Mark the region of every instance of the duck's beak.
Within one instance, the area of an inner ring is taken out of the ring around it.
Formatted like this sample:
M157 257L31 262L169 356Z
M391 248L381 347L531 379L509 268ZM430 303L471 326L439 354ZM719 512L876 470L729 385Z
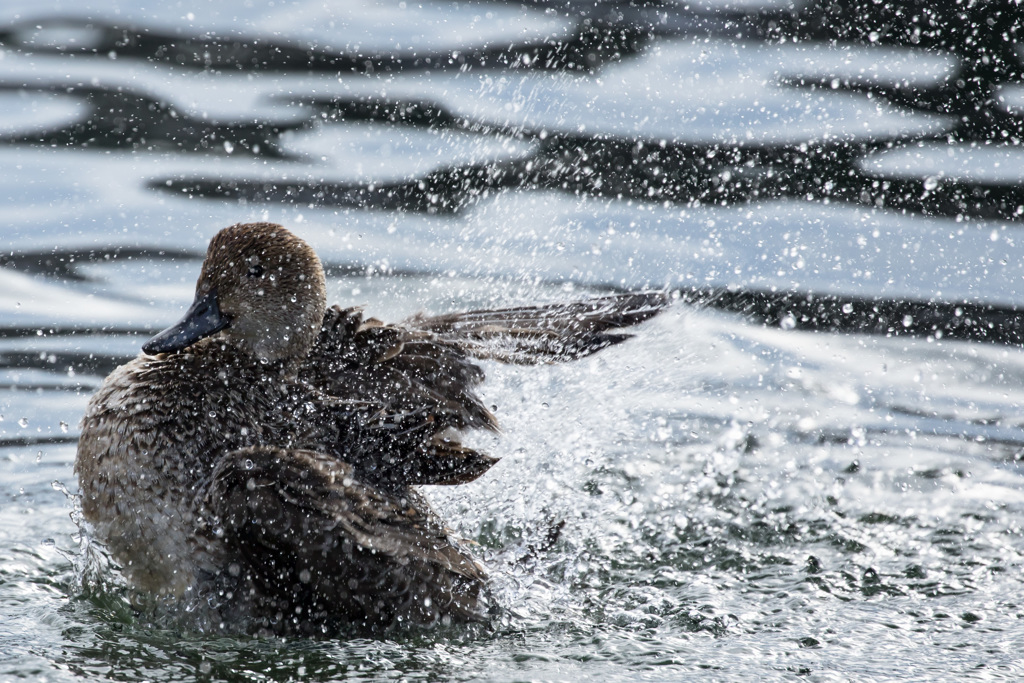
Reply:
M161 332L143 345L142 350L147 354L153 355L159 353L179 351L202 339L227 327L231 319L220 312L216 288L203 295L198 294L181 321Z

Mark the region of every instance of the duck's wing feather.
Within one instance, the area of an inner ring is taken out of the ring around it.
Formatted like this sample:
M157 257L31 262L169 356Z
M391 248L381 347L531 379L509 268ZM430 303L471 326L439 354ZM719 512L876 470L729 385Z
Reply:
M253 616L282 615L292 626L277 624L273 630L301 630L308 625L383 628L398 620L429 624L441 620L469 621L481 619L481 593L486 577L482 568L452 540L449 533L415 491L386 492L358 481L351 466L332 457L311 451L255 446L231 452L219 460L201 498L211 535L227 554L231 577L223 577L252 598Z
M411 485L434 484L459 484L474 480L496 463L497 459L463 445L458 440L458 434L447 430L439 431L436 404L399 408L395 407L399 400L389 404L379 400L344 399L322 395L296 409L292 428L282 427L281 432L291 434L295 446L333 455L354 467L357 475L369 484L390 489Z
M313 442L353 464L376 484L456 484L474 480L498 460L460 444L459 433L466 429L480 428L497 431L497 421L473 391L483 378L483 373L457 345L441 342L432 333L385 325L377 320L364 318L361 309L333 307L326 312L320 336L300 370L300 378L332 398L319 406L328 417L327 439Z
M632 337L620 329L638 324L656 315L671 303L671 297L664 292L639 292L596 298L575 303L474 311L434 316L417 315L405 322L410 329L429 331L444 342L456 345L472 357L518 364L550 363L578 359Z
M483 372L458 345L447 343L428 332L382 323L374 318L364 318L361 309L334 306L327 310L319 338L305 361L301 375L331 395L345 399L377 402L392 412L425 412L432 416L436 434L450 428L457 430L473 428L498 429L495 418L480 401L472 389L483 380Z

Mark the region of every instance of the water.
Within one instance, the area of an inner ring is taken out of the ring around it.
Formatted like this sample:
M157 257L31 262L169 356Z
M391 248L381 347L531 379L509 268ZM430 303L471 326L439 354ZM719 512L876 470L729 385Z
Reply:
M39 15L31 5L2 10L13 27L0 54L0 188L10 245L0 255L0 679L464 680L893 679L1018 679L1024 631L1024 479L1024 355L1014 334L1024 258L1018 234L1020 71L1002 56L987 73L964 52L941 52L943 34L867 30L870 17L845 27L798 23L783 5L618 7L622 24L581 5L564 12L490 4L364 4L333 11L300 3L267 12L231 6L207 15L172 3L142 9L109 4ZM137 615L115 578L100 582L75 520L73 462L80 415L104 375L187 307L206 242L219 227L252 218L281 221L313 244L328 266L330 298L394 321L414 313L572 299L620 288L670 286L683 298L627 343L572 365L519 368L488 363L484 396L505 430L475 442L503 460L477 483L428 491L438 510L490 568L501 615L489 626L391 634L381 639L286 640L212 637ZM303 67L227 69L226 47L197 39L212 32L314 47ZM202 51L142 59L145 43L107 45L100 21L192 37ZM985 121L959 119L955 82L966 71L994 78L998 98L984 101ZM987 333L964 339L962 320L972 315ZM430 69L425 56L453 59Z

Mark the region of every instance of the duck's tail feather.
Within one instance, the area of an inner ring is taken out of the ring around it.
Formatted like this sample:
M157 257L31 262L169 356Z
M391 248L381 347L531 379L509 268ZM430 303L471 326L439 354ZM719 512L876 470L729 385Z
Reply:
M516 364L550 363L578 359L630 338L631 334L619 331L655 316L673 301L666 292L639 292L596 298L575 303L476 311L435 316L416 315L404 323L411 328L432 332L447 342L455 344L474 357Z

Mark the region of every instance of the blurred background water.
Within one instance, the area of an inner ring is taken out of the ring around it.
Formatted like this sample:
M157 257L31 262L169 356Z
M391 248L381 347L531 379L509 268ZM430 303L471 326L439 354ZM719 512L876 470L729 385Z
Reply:
M746 1L308 2L137 5L117 0L39 4L11 0L0 7L0 200L4 208L0 274L0 675L4 679L232 680L427 679L547 680L810 679L1018 679L1023 673L1024 357L1019 309L1024 281L1022 16L1013 2ZM489 628L394 634L378 640L281 641L207 636L168 629L134 613L118 585L82 581L85 560L74 515L76 426L91 392L153 332L178 318L188 303L207 240L221 227L247 219L280 221L313 244L328 268L331 299L394 321L415 313L562 300L642 286L671 289L680 301L628 343L576 364L524 369L487 364L486 402L495 406L505 433L481 443L503 461L473 485L428 492L443 515L489 565L503 615Z

